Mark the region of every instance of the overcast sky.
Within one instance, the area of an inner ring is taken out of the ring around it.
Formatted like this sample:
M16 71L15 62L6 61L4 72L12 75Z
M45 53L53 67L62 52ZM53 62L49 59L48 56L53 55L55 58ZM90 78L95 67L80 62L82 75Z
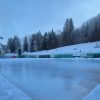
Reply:
M21 37L38 31L41 30L42 32L43 33L52 29L53 27L54 29L55 30L62 29L66 18L72 17L74 22L74 26L76 27L79 26L85 21L92 17L96 16L100 11L100 0L0 0L0 36L3 36L5 40L9 37L14 35L18 35Z

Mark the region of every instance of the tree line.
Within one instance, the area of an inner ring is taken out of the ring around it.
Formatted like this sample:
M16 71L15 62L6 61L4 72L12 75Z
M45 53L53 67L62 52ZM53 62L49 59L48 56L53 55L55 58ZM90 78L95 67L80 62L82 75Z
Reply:
M45 32L44 36L40 31L36 33L31 35L29 39L28 38L26 35L24 38L24 40L22 44L21 41L18 36L14 36L13 38L9 38L7 44L7 45L12 53L16 52L19 48L20 49L24 52L33 52L37 51L46 50L54 49L54 48L66 46L76 44L89 42L100 41L100 23L96 20L92 26L91 28L91 23L88 23L88 22L84 24L79 28L77 28L75 29L72 18L68 18L65 22L62 32L59 34L52 29L50 32Z

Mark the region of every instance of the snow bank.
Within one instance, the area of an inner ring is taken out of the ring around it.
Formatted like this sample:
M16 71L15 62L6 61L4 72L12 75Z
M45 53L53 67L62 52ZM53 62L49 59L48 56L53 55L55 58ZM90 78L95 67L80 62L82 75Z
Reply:
M6 57L8 58L13 57L17 57L19 55L15 53L6 53L5 56Z
M87 96L82 99L84 100L100 100L100 84L96 86Z

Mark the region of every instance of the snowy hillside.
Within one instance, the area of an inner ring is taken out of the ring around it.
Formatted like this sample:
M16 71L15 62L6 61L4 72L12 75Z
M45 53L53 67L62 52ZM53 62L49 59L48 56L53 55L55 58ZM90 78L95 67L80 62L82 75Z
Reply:
M85 58L84 57L92 58L90 57L94 58L100 58L100 40L99 42L95 42L80 44L67 46L54 49L50 50L47 50L35 52L26 52L22 53L21 59L22 58L40 58L44 57L43 58L59 58L59 57L58 56L60 55L61 57L60 58L62 58L64 57L65 58L81 57ZM17 58L18 56L18 54L16 53L9 53L5 54L5 57L10 58ZM95 55L96 54L97 54L96 57L94 57ZM42 56L42 57L38 57L41 56Z
M28 54L31 55L29 54L33 55L31 54L35 55L46 54L52 54L50 55L55 54L72 54L76 55L90 53L100 53L100 42L94 42L92 43L87 43L74 45L68 46L63 47L51 50L42 51L30 53L25 53L23 54Z

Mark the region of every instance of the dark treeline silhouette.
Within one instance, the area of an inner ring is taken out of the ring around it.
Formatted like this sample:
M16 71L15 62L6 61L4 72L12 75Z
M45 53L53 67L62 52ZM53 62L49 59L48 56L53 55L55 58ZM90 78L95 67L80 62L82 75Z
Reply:
M90 42L100 41L100 15L99 15L95 18L94 18L89 21L88 21L79 28L76 28L75 30L72 18L67 19L65 22L63 29L63 31L59 34L52 29L50 32L45 32L44 36L40 31L36 33L31 35L30 38L29 38L25 36L22 45L21 44L20 40L18 36L14 36L14 38L9 38L7 44L9 48L12 53L16 52L18 49L22 49L24 53L25 52L33 52L37 51L46 50L54 49L54 48L66 46L76 44Z

